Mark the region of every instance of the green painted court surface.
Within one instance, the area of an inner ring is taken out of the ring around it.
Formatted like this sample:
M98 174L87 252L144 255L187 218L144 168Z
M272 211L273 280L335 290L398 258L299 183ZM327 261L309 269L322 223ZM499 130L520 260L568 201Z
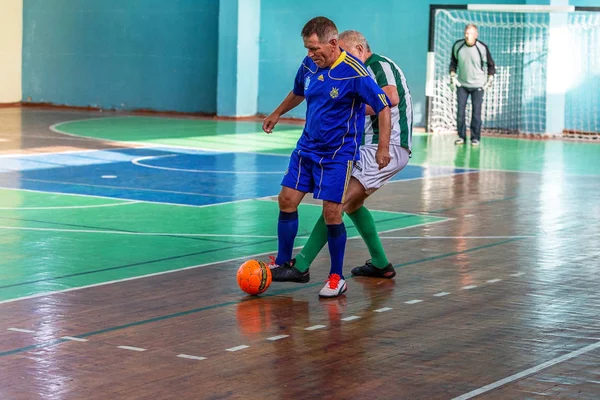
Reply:
M261 123L148 117L123 117L83 120L63 123L55 126L57 131L86 137L144 144L178 146L223 151L255 152L288 155L302 131L302 126L279 124L273 134L267 135L261 131ZM454 137L450 135L432 135L415 133L413 137L413 156L409 165L423 165L523 172L554 172L565 174L600 175L600 146L596 143L550 140L526 140L498 137L485 137L483 145L477 149L466 146L452 146Z
M156 273L262 254L261 259L268 260L267 254L275 254L277 249L276 228L278 211L277 202L266 200L254 200L203 207L194 207L126 201L87 197L0 189L0 268L1 274L0 301ZM399 229L445 220L437 217L374 211L373 215L380 231ZM301 215L297 246L303 245L321 211L320 205L302 204L299 211ZM348 218L346 220L349 238L359 236Z
M266 260L277 251L276 227L278 208L274 198L245 200L199 207L35 191L14 189L0 189L0 302L130 278L257 256ZM119 117L83 120L56 124L55 131L74 135L147 145L163 145L231 152L252 152L280 155L288 155L301 132L301 126L281 125L272 136L262 133L259 123L147 117ZM413 157L409 165L428 167L447 167L539 173L541 179L550 180L571 174L592 177L600 176L600 144L550 140L540 141L485 137L480 148L453 145L453 136L416 134L413 139ZM444 221L445 217L382 211L373 211L379 232L396 230ZM302 246L321 211L320 205L301 204L299 235L295 246ZM349 238L358 236L350 220L346 217Z

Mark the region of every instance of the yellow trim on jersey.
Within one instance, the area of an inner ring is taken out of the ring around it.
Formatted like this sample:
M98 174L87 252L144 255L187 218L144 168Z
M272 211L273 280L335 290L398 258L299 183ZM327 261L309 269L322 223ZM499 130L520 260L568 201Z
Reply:
M341 203L343 204L345 201L345 197L349 184L352 173L354 161L347 161L347 168L345 184L342 198Z
M359 63L354 59L350 57L348 57L343 61L352 67L354 69L362 76L364 76L369 75L366 69Z
M337 66L348 57L346 51L342 51L340 55L330 68L331 70L335 68Z
M344 50L336 61L329 70L328 75L329 78L335 80L342 80L353 79L368 76L369 74L366 69L362 66L356 60L349 56L347 54ZM356 76L348 76L340 78L336 78L331 75L333 68L341 64L343 63L355 70L358 75Z
M365 77L366 75L366 74L362 72L358 67L353 64L350 63L346 61L344 63L348 65L358 73L359 77Z
M380 94L378 95L380 99L384 105L385 106L389 106L389 105L386 99L386 95L384 94Z

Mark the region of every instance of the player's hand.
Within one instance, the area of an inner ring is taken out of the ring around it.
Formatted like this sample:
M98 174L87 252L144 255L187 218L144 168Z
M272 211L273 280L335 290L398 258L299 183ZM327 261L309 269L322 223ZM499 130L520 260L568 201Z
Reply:
M268 134L272 133L273 130L276 124L278 123L279 119L279 115L272 113L264 119L262 127L263 131Z
M458 80L456 73L451 73L450 76L450 83L449 85L452 91L456 90L457 87L461 87L462 86L460 82Z
M375 157L380 170L384 168L390 163L391 159L390 152L389 154L389 149L383 149L378 147Z
M489 74L486 82L482 88L484 91L489 89L492 85L494 80L494 76Z

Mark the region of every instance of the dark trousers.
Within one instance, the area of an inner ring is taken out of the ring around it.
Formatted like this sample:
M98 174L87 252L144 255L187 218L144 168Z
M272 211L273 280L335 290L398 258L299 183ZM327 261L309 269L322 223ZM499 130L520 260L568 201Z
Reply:
M457 88L458 111L457 120L457 128L459 137L466 140L466 134L465 113L468 96L471 95L472 112L470 128L471 134L471 140L480 140L481 126L482 125L481 118L481 113L484 91L479 88L466 88L461 86Z

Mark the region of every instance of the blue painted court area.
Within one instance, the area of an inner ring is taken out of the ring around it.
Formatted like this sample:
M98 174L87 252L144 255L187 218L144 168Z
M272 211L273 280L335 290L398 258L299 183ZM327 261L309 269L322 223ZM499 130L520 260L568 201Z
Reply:
M0 159L0 186L4 188L16 188L48 192L98 196L122 199L190 205L207 205L276 195L280 189L280 182L288 164L288 157L264 154L242 153L222 153L170 148L132 148L126 149L4 157ZM394 181L465 173L470 170L447 167L423 167L410 165L395 177Z

